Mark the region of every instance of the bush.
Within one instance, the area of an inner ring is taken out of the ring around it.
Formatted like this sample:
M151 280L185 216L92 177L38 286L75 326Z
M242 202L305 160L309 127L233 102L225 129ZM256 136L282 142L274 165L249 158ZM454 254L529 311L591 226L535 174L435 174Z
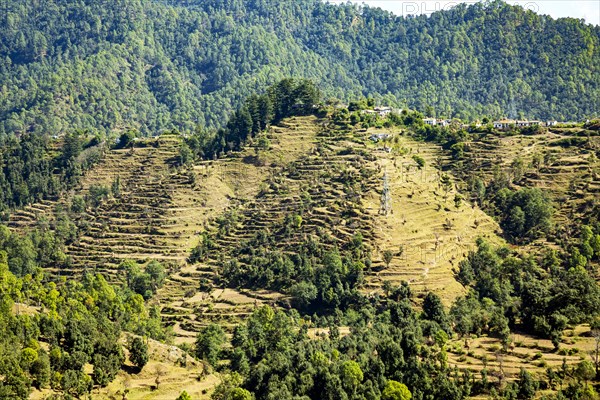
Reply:
M88 193L87 200L86 198L87 203L91 204L94 208L98 207L103 201L107 199L110 192L106 186L94 184L90 186Z
M192 397L184 390L177 398L176 400L192 400Z
M115 147L119 149L123 149L129 147L134 141L136 137L136 135L135 131L129 130L122 134L118 140L117 144Z

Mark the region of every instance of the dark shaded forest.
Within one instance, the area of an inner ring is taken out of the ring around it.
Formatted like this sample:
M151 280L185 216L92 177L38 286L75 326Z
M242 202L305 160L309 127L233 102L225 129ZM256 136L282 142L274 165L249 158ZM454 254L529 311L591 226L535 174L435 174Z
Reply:
M385 104L411 107L435 116L456 117L468 120L484 115L572 120L592 116L600 109L599 28L571 19L554 20L498 1L462 6L427 17L398 17L379 9L349 5L335 6L316 0L251 1L231 0L189 1L124 0L112 1L21 0L1 3L0 19L0 133L20 133L31 131L55 134L74 129L88 129L104 133L132 128L148 134L171 128L190 130L197 126L220 127L249 94L262 90L285 76L313 79L327 97L346 99L369 96Z

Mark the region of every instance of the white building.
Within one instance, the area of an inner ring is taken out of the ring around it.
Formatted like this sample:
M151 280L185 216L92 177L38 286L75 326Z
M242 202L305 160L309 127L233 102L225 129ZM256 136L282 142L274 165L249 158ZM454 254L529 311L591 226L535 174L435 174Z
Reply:
M370 140L374 142L383 141L389 138L391 136L388 134L374 134L370 136Z
M504 130L508 130L511 126L515 126L517 121L513 120L504 119L502 120L494 121L493 124L494 128L497 129Z
M536 126L540 125L540 121L528 121L525 120L521 121L517 121L516 123L517 127L523 128L524 127Z
M382 117L387 117L392 111L392 107L382 106L380 107L375 107L374 110L377 114Z
M513 127L519 128L523 128L541 125L541 122L536 120L528 121L530 120L516 120L502 119L504 120L493 121L493 125L495 129L503 130L507 130Z

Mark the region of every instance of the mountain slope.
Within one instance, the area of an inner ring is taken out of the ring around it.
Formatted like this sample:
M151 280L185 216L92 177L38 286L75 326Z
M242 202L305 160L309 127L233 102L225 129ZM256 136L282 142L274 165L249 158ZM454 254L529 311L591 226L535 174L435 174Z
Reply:
M179 136L168 135L137 141L134 150L116 149L106 150L103 158L83 176L80 186L56 200L46 200L15 211L8 222L9 227L21 232L34 230L42 219L52 225L77 197L88 198L92 187L113 187L119 181L118 197L113 196L73 216L78 227L77 238L63 249L70 262L48 270L63 276L79 276L91 269L104 274L112 281L124 281L125 273L118 265L129 258L143 265L154 259L167 266L170 275L158 293L164 319L173 324L178 341L188 342L198 329L212 320L232 323L249 314L257 303L289 302L291 289L304 272L300 267L281 272L269 266L254 269L251 264L257 261L254 252L274 257L306 252L305 243L322 246L324 252L339 247L342 252L356 240L364 241L363 252L373 258L360 274L360 290L366 294L380 293L386 282L396 284L406 280L418 295L435 290L448 305L464 290L454 277L453 269L480 237L499 243L497 224L480 210L464 203L459 209L452 205L454 190L444 195L438 184L440 171L435 161L444 155L438 145L416 141L401 134L397 128L371 130L341 129L324 118L304 116L285 119L268 130L269 150L249 146L232 156L183 168L174 162L183 141ZM383 173L389 177L393 212L389 215L379 214ZM368 139L371 134L384 134L394 138L394 152L388 153ZM202 257L189 252L207 238L213 242ZM382 256L385 251L397 252L401 247L405 250L386 266ZM427 164L423 170L417 168L413 155L422 155ZM452 229L444 228L448 220L453 224Z
M345 374L343 365L353 365L369 372L372 356L382 366L380 376L390 379L400 376L414 394L432 393L431 398L463 399L501 389L508 399L523 366L541 381L549 368L574 368L593 345L589 324L600 308L600 292L592 276L597 267L593 246L600 242L597 226L587 228L586 257L569 257L519 245L494 249L489 245L502 244L498 224L470 201L465 172L480 173L485 182L490 179L489 165L494 163L493 180L511 164L514 185L558 188L567 178L579 182L595 179L581 190L591 190L588 202L595 203L597 133L592 129L558 127L536 132L466 132L458 122L443 130L425 125L417 112L380 119L371 112L353 112L331 106L312 114L286 117L246 140L240 150L193 165L185 155L203 135L168 135L132 141L128 149L105 148L101 157L68 192L15 212L9 222L15 232L31 231L31 245L14 246L15 235L0 231L8 249L5 270L18 266L29 247L49 244L39 236L53 226L62 231L60 218L72 218L72 238L65 242L63 263L44 263L53 273L76 275L60 282L93 282L89 271L100 272L115 281L123 281L122 293L140 293L152 307L149 316L172 327L175 342L188 350L195 342L194 355L219 370L226 365L242 377L236 384L264 399L281 386L265 387L254 378L257 370L273 382L281 372L290 383L305 373L314 378L307 388L294 384L289 392L306 394L310 398L335 398L344 386L323 397L318 370L298 362L277 370L280 360L297 360L295 346L308 357L307 363L321 362L305 350L322 352L334 374ZM161 372L156 358L137 375L127 367L97 398L130 388L131 399L173 397L183 388L203 399L218 378L208 368L185 370L168 366ZM535 178L524 159L520 174L512 159L515 149L526 155L558 146L564 148L548 166L540 167ZM496 194L514 187L508 182L504 189L484 186L487 198L473 198L487 211ZM217 351L211 356L203 342L214 336ZM447 384L430 385L427 371L432 371ZM454 373L482 375L482 381L462 380ZM26 307L34 305L37 297L24 296ZM549 189L549 195L558 200L563 192ZM388 352L389 343L397 343L398 351ZM441 395L452 385L454 396ZM499 384L486 382L488 372ZM415 338L408 348L402 338ZM47 258L45 249L33 258ZM100 186L108 193L97 199ZM59 137L48 148L58 148ZM237 124L228 124L232 135ZM558 247L549 242L546 251ZM452 303L449 314L443 307Z
M472 118L484 114L563 119L579 119L595 114L600 107L600 28L569 19L553 20L498 1L459 7L427 17L404 18L376 9L328 5L316 0L288 1L188 1L122 0L114 2L49 0L43 3L21 1L5 2L0 23L0 132L38 131L52 134L81 127L106 132L133 127L147 133L173 127L192 129L197 125L220 126L247 94L264 88L284 76L313 78L327 95L346 98L372 94L383 102L409 106L440 115Z

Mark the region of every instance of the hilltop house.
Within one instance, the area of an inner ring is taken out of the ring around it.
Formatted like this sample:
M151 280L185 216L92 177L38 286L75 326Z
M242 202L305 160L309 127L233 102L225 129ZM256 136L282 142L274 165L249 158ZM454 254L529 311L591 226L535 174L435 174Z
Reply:
M495 129L503 130L507 130L512 127L523 128L542 125L541 121L533 120L532 121L526 120L517 120L501 119L503 120L493 121L493 125Z
M374 110L380 117L387 117L392 111L392 107L382 106L380 107L375 107Z
M381 106L379 107L374 107L374 109L369 109L361 110L362 115L363 114L376 115L383 118L387 118L388 117L390 113L394 112L394 108L385 106ZM396 112L398 112L397 109Z
M511 126L515 126L517 121L513 120L504 119L502 120L494 121L493 124L494 128L497 129L504 130L508 130Z
M516 125L521 128L524 127L536 126L540 125L540 121L527 121L523 120L525 121L517 121Z
M374 134L370 136L370 140L374 142L383 141L389 138L390 136L389 134L385 134L382 133L378 134Z
M452 121L448 119L425 118L423 121L426 124L432 126L437 126L446 127L450 125Z

